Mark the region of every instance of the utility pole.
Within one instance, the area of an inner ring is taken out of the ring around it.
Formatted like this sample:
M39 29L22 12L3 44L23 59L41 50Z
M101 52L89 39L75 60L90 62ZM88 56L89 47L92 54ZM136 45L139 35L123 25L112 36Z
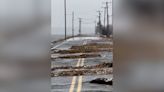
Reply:
M109 18L108 7L108 3L110 2L106 2L107 14L107 31L109 31Z
M106 7L102 7L104 8L104 28L106 25Z
M107 31L111 30L110 29L109 26L110 28L109 19L109 10L108 12L109 8L109 4L113 3L111 2L106 2L107 14Z
M101 11L97 11L99 15L98 14L99 19L99 23L98 23L100 27L101 23Z
M99 33L97 31L97 24L96 20L94 21L95 25L95 34Z
M98 15L99 21L97 25L98 25L98 31L97 29L98 33L102 34L103 33L102 29L101 18L101 11L97 11L98 13Z
M65 39L66 41L67 33L67 19L66 14L67 16L66 11L67 13L66 9L67 5L66 7L66 0L64 0L64 14L65 22L64 20L65 24Z
M72 37L74 37L74 12L72 12Z
M97 27L97 23L95 19L94 24L95 22L95 29Z
M79 35L81 35L81 28L82 18L79 18Z

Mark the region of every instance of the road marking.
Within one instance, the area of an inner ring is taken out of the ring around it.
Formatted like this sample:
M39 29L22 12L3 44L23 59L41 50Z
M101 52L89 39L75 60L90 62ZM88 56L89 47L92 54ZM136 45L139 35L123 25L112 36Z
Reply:
M84 58L82 58L81 62L81 66L84 66Z
M69 92L74 92L74 90L76 82L77 77L75 76L73 76L70 89L69 88ZM81 76L79 76L78 81L77 92L81 92L82 86L82 81L83 77ZM79 60L78 58L78 61L76 65L77 66L75 67L84 66L84 58L80 58ZM84 41L83 45L87 44L87 41ZM76 70L77 70L77 69L76 68Z
M55 49L66 43L67 42L63 42L53 47L52 49Z
M84 41L83 45L86 45L87 43L87 41Z
M83 43L83 45L86 45L87 43L86 39Z
M73 76L70 89L69 88L69 92L74 92L74 90L76 82L77 77L75 76ZM78 61L76 65L76 67L80 66L81 59L82 58L78 59Z
M78 83L77 92L81 92L82 86L82 81L83 77L81 76L79 76ZM81 65L79 66L84 66L84 58L82 58L81 61Z
M77 92L81 92L82 86L82 76L79 76L78 83Z
M75 75L72 79L71 86L69 90L69 92L73 92L74 90L74 89L76 82L76 77Z
M79 67L80 66L81 58L80 58L77 63L76 66L77 67Z

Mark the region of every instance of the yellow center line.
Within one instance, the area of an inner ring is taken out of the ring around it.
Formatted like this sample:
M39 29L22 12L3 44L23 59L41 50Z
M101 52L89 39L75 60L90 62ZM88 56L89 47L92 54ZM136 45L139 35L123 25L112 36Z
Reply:
M81 92L82 86L82 76L79 76L78 83L77 92Z
M77 92L81 92L82 86L82 81L83 77L81 76L79 76L78 83ZM84 58L82 58L81 61L81 66L85 65L84 64Z
M75 85L76 81L76 76L73 76L70 89L69 88L69 92L73 92L74 90Z
M69 92L73 92L75 87L77 77L75 76L73 76L70 89L69 88ZM81 58L80 58L77 63L76 66L76 67L80 66Z
M78 59L78 61L76 65L76 67L79 67L80 65L81 59L82 58Z
M70 89L69 88L69 92L73 92L75 87L77 77L75 76L73 76ZM77 92L81 92L82 86L82 81L83 77L81 76L79 76L78 81ZM84 66L84 58L80 59L82 58L80 58L77 63L76 66L76 67L83 66ZM82 44L86 44L88 42L86 41ZM76 70L77 70L77 69L76 68Z
M84 66L84 58L82 58L81 62L81 66Z

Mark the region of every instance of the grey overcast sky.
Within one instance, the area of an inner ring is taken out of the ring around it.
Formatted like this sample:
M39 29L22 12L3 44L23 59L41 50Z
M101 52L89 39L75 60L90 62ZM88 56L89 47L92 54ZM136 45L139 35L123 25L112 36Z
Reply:
M103 9L102 7L106 5L102 2L108 1L108 2L112 0L68 0L67 1L67 26L68 34L71 34L71 30L72 22L71 23L72 17L72 11L74 11L75 15L75 34L79 33L78 32L78 26L79 28L78 19L79 17L83 18L82 21L82 33L89 34L95 33L94 32L95 24L94 22L97 18L98 13L96 11L100 10L103 11ZM52 14L52 34L64 34L64 0L50 0L52 1L51 5L52 9L51 8ZM111 11L113 10L109 9L109 13L111 14L112 13ZM103 16L103 13L102 14ZM102 19L103 21L103 18Z

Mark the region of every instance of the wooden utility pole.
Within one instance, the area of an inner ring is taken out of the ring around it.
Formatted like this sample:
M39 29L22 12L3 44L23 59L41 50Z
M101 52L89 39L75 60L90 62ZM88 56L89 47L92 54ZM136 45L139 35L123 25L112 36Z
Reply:
M106 25L106 7L102 7L104 8L104 28Z
M111 30L110 29L109 26L110 28L109 19L109 10L108 12L109 8L109 4L113 3L111 2L106 2L107 15L107 31Z
M99 24L100 27L101 23L101 11L97 11L98 13L99 21L98 25Z
M65 41L67 37L67 19L66 14L67 16L66 11L67 13L66 9L67 5L66 7L67 3L66 5L66 0L64 0L64 14L65 22L64 20L65 24Z
M95 25L95 34L97 34L97 24L96 20L94 21Z
M72 37L74 37L74 12L72 12Z
M79 18L79 35L81 35L81 28L82 18Z
M107 14L107 29L109 32L109 18L108 7L108 3L110 2L106 2Z

